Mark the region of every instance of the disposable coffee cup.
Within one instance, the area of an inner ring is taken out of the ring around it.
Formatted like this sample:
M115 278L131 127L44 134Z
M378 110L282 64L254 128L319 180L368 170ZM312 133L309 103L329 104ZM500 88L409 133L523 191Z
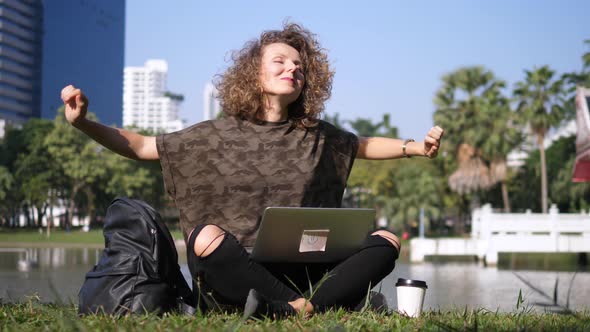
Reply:
M422 312L423 304L427 286L426 281L398 278L396 285L397 293L398 313L412 317L418 317Z

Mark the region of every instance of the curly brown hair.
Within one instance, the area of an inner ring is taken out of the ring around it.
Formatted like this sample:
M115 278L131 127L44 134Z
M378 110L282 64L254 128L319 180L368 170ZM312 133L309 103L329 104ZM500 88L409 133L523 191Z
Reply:
M285 23L282 30L264 31L259 38L247 42L241 50L232 52L232 58L233 64L222 74L217 76L215 85L219 92L219 98L221 106L225 115L241 117L255 122L263 110L263 96L261 83L259 79L260 64L263 48L267 45L275 43L284 43L294 48L299 52L305 77L305 82L299 97L288 106L288 118L299 128L311 127L316 125L325 106L325 102L331 96L332 81L334 74L330 67L326 51L320 45L315 35L300 25L293 23Z

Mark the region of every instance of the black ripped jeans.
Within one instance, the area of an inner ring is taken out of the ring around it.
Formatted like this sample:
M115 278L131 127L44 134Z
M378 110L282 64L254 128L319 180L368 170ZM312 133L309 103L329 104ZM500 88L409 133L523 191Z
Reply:
M309 298L310 293L309 284L313 285L313 295L311 299L315 311L324 311L331 308L341 308L352 309L367 295L369 288L374 286L389 274L395 266L395 261L399 255L398 250L387 240L377 235L368 235L360 249L354 254L342 262L332 264L318 263L307 264L301 263L262 264L252 260L247 252L229 232L225 231L222 242L212 253L205 257L198 257L193 250L196 237L206 225L198 225L189 237L187 247L188 264L193 280L193 290L198 297L199 305L202 310L216 309L229 310L241 310L245 304L249 289L255 289L271 300L291 301L304 296ZM328 276L322 280L327 272Z

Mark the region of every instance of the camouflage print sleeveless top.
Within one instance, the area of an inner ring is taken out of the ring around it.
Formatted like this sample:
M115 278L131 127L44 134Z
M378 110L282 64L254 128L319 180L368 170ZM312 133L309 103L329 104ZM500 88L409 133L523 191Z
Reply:
M232 233L245 246L253 246L263 210L269 206L340 207L343 193L358 147L358 139L354 134L341 130L322 120L315 128L303 129L294 128L290 122L274 123L264 122L256 123L232 117L202 122L175 133L157 136L157 145L166 189L174 200L180 213L180 222L186 239L188 232L197 225L205 223L217 225Z

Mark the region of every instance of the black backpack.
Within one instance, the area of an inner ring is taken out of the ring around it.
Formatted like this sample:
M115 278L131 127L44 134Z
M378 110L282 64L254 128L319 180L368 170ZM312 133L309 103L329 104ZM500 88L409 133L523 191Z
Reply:
M152 312L159 314L174 311L194 313L194 297L180 270L178 263L178 255L171 235L160 216L153 208L143 201L126 198L116 198L108 208L104 223L105 248L97 265L86 274L85 280L79 293L79 315L100 312L117 315Z

